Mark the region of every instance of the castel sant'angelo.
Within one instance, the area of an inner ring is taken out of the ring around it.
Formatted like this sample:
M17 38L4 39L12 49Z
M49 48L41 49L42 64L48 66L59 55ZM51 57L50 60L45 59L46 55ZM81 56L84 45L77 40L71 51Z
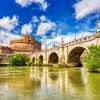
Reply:
M26 53L27 51L27 53L39 51L41 50L41 42L36 41L34 37L34 36L27 34L23 35L20 39L11 40L10 42L10 46L8 47L0 46L0 53L4 54L17 53L22 52L20 53L25 52Z

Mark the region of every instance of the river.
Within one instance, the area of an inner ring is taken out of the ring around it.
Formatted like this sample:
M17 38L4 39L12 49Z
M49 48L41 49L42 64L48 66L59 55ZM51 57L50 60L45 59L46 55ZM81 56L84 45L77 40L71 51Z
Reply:
M4 67L0 67L0 100L100 100L100 73L90 73L85 71L84 68L65 68L47 67L18 67L14 68Z

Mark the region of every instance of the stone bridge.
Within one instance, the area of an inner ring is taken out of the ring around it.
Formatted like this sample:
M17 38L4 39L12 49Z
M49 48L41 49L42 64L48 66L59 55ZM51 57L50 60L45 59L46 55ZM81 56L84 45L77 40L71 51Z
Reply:
M98 30L97 30L96 34L95 34L91 36L86 37L81 39L75 40L73 41L68 43L64 43L63 39L62 37L61 44L61 45L53 47L55 48L46 49L41 51L35 52L31 55L31 58L32 62L37 63L38 59L39 60L44 64L62 64L60 65L64 64L74 66L81 66L83 64L84 60L84 55L89 52L88 46L92 45L92 44L96 45L100 45L100 30ZM100 25L99 28L100 29Z
M98 26L96 34L89 36L86 37L81 39L75 40L71 42L67 43L64 43L63 37L61 40L61 45L57 46L54 46L53 48L41 50L42 51L37 51L27 55L31 56L30 57L32 62L35 64L40 60L43 64L57 64L62 65L77 66L82 66L80 65L84 64L84 56L88 53L89 53L88 45L89 46L93 44L96 45L100 45L100 20L98 23ZM6 59L8 58L10 54L6 55L0 55L0 58L4 57L2 58Z

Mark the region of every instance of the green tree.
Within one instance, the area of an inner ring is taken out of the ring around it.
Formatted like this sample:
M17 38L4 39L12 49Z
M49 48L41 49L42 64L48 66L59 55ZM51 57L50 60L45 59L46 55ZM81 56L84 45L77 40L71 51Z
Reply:
M42 63L40 59L38 59L36 63L38 66L42 66Z
M33 64L31 63L33 62L30 61L26 62L27 67L28 66L31 66Z
M89 45L89 51L90 51L85 58L85 62L86 66L87 67L89 71L94 72L98 70L99 68L100 70L100 46L95 45L91 45L90 47Z
M9 59L9 64L13 66L22 66L27 64L25 63L29 61L29 57L25 54L14 54L16 55L11 55Z

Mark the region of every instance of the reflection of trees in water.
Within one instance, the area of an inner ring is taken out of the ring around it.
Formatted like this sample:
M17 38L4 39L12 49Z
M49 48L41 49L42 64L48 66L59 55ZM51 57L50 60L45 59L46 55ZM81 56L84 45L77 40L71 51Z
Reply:
M73 68L72 69L68 69L68 81L69 87L69 91L71 95L75 95L78 94L77 97L79 100L88 100L87 97L88 93L87 95L87 91L86 87L87 89L86 84L84 81L83 76L81 70L82 69Z
M88 76L88 82L89 88L93 96L95 96L94 100L100 100L100 73L89 73Z
M8 78L6 77L0 77L0 85L5 83L5 81L6 83Z
M2 84L3 90L7 90L8 91L7 95L8 94L7 96L9 100L12 100L12 96L14 97L13 99L16 100L14 99L19 100L24 100L28 99L26 100L31 100L33 95L34 91L36 91L36 89L40 88L40 83L38 80L36 84L36 80L32 79L30 79L30 69L26 68L21 68L17 69L19 68L13 69L13 68L11 69L7 69L7 72L9 72L7 75L0 77L0 84ZM2 71L2 73L4 72L6 71ZM9 97L9 93L11 93L10 95ZM20 96L18 95L16 94L20 94ZM14 93L11 92L15 91L14 92Z
M8 71L4 68L0 68L0 84L5 84L3 83L7 82L8 76L7 78L8 74Z
M39 73L42 74L43 70L43 68L42 67L38 67Z
M50 68L48 69L49 73L49 78L50 76L51 80L56 81L58 78L58 73L59 69L57 68Z
M25 70L21 73L10 73L8 81L8 86L10 90L14 90L20 94L20 97L18 97L18 99L21 98L19 99L22 100L27 100L25 99L30 100L31 100L34 93L34 91L35 93L37 89L40 88L40 81L39 80L31 79L30 78L30 70L28 69L26 70Z
M22 91L27 90L34 90L34 88L35 88L37 84L36 84L34 79L30 79L30 73L25 71L26 72L18 73L10 73L8 81L8 84L9 88L20 90Z
M56 81L58 78L58 74L56 73L50 73L49 75L51 79L51 80Z
M81 71L80 69L68 69L68 76L69 84L71 84L72 88L76 90L74 91L80 91L80 92L84 90L85 89L84 85L85 86L84 82Z
M57 68L50 67L48 70L50 72L58 72L60 70Z

